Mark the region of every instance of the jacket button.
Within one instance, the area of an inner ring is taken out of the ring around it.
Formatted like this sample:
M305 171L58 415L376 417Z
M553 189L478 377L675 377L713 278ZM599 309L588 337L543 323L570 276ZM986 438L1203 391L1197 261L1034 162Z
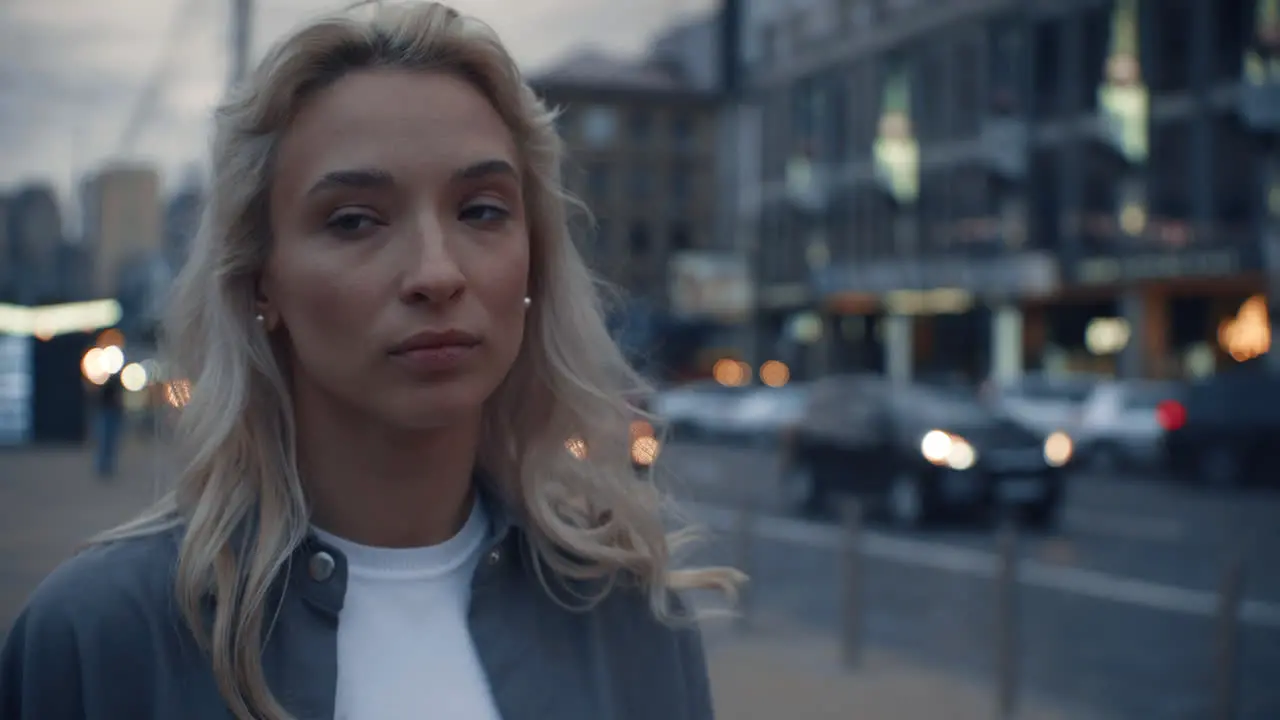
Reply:
M327 552L321 551L312 555L308 563L309 573L312 579L318 582L325 582L332 576L335 566L335 561L332 555Z
M489 565L494 565L498 564L501 560L501 553L499 549L494 549L488 554L487 559Z

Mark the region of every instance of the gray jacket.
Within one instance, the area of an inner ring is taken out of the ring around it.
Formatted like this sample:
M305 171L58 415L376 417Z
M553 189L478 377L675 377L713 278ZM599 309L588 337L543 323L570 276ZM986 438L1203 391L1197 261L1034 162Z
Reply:
M0 655L0 719L11 720L225 720L232 716L219 695L207 656L200 651L176 606L173 590L180 530L89 549L63 564L40 585L13 626ZM492 512L493 540L473 579L469 627L503 720L709 720L713 715L700 633L692 627L662 625L653 618L644 593L620 586L590 611L570 611L557 604L539 582L520 528L500 513ZM331 720L334 716L337 629L347 578L345 559L339 552L311 537L296 552L283 585L283 603L262 652L269 686L286 709L299 720Z

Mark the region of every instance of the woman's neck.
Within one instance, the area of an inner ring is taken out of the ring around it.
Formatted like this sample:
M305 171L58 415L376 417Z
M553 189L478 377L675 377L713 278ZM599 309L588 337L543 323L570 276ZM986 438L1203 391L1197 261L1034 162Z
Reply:
M296 413L299 467L312 511L312 521L323 530L360 544L381 547L416 547L438 544L454 536L468 518L473 502L472 480L480 420L423 431L390 430L354 413L335 412L335 408L300 407Z

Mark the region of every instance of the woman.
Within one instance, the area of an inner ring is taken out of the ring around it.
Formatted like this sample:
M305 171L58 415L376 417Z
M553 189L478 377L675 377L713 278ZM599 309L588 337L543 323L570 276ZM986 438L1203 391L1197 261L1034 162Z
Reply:
M622 399L639 384L606 334L590 277L567 235L559 142L551 118L522 81L515 64L489 30L437 3L372 8L305 27L274 49L239 94L218 110L211 201L200 238L176 291L169 330L175 367L192 387L177 428L187 462L174 491L142 519L115 531L56 571L39 588L7 639L0 676L0 715L8 720L218 718L398 718L702 719L712 715L700 639L672 592L696 587L732 591L740 577L728 569L676 571L669 560L681 537L668 537L651 484L634 480L626 453L633 410ZM565 451L569 437L590 450L582 460Z

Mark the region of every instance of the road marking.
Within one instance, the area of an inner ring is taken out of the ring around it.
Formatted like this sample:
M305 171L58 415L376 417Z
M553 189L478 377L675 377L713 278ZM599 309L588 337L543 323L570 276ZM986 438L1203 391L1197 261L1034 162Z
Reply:
M1063 567L1032 560L1022 560L1019 565L1019 582L1028 586L1076 594L1103 600L1194 616L1213 617L1217 610L1217 594L1084 569ZM997 558L993 553L941 543L896 537L867 531L863 538L863 549L868 556L902 564L993 579L997 571ZM843 530L837 527L787 518L759 516L754 525L755 536L773 541L829 549L839 549L843 543ZM1240 620L1244 624L1271 629L1280 629L1280 603L1247 600L1241 605ZM697 518L711 529L722 532L731 530L736 525L733 511L704 504L687 502L681 504L690 517Z

